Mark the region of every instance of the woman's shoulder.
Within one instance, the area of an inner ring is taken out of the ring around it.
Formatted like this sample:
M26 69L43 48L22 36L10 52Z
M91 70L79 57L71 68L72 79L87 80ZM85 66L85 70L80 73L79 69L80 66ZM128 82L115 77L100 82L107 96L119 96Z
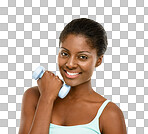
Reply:
M39 95L39 91L38 86L33 86L35 87L31 87L26 90L25 93L30 94Z
M38 102L38 100L40 96L39 89L38 91L38 86L33 86L35 87L31 87L29 88L24 92L23 99L25 99L25 101L31 102L28 104L32 104L36 106Z
M103 111L100 117L100 121L102 128L102 129L105 134L106 131L106 133L112 130L113 133L115 131L114 129L115 127L113 126L117 126L116 127L116 132L118 128L119 129L118 131L122 130L125 131L125 130L122 129L126 128L124 127L125 125L123 112L122 111L114 102L110 101L106 106Z
M31 87L27 89L24 93L24 95L30 96L33 97L39 97L40 95L38 88L38 86L33 86L35 87Z
M106 106L103 111L103 115L101 115L105 118L111 117L110 118L110 120L112 116L113 117L121 116L119 115L123 112L121 110L114 102L110 101Z
M109 116L110 113L110 115L113 114L113 115L121 112L123 112L121 110L115 103L108 99L97 93L96 100L99 100L97 101L101 104L99 105L103 105L104 102L108 100L109 100L109 101L105 107L104 108L102 116L107 117L105 116Z

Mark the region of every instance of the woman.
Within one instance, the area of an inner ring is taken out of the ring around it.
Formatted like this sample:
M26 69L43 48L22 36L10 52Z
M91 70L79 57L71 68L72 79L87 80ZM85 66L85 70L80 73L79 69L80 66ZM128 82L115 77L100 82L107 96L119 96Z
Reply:
M76 19L67 24L60 36L60 49L58 57L58 64L60 72L66 84L70 85L71 89L67 96L63 99L58 97L58 93L63 83L59 78L51 72L46 70L42 78L37 81L38 86L29 88L23 95L20 127L19 134L84 134L126 134L126 127L123 114L119 107L118 107L112 102L111 102L97 93L92 89L91 82L91 77L95 68L99 66L102 62L103 56L106 50L107 46L107 38L106 33L103 27L98 23L92 20L83 18L81 19Z

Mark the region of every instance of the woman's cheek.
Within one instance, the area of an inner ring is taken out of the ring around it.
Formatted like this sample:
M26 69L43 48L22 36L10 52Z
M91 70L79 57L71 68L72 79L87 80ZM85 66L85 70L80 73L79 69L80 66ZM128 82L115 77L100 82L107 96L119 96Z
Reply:
M58 57L58 65L61 66L63 65L61 64L65 64L62 62L64 62L62 58L59 56Z
M94 63L87 63L83 65L83 70L86 74L87 75L90 77L91 76L92 76L94 69L95 68L91 65Z

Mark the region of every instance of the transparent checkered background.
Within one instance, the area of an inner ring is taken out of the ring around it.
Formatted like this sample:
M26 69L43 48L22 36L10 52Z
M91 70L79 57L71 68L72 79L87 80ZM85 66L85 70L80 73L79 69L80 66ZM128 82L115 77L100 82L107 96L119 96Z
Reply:
M40 65L53 72L59 74L57 63L58 47L58 38L65 25L73 19L83 17L95 20L102 24L107 32L109 45L102 64L93 72L92 81L94 90L106 98L117 104L123 112L124 114L128 134L148 134L148 0L79 0L4 0L0 0L0 133L7 134L14 134L18 133L20 123L21 105L23 93L30 87L37 85L36 81L32 79L32 72Z

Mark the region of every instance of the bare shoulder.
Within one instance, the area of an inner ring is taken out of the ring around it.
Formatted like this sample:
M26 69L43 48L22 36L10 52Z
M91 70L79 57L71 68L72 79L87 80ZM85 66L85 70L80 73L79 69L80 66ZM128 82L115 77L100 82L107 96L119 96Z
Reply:
M123 114L121 110L115 103L111 102L109 102L105 108L104 111L104 113L102 114L104 118L108 118L108 116L114 117L118 117L118 116Z
M31 87L27 89L24 93L23 98L25 98L26 101L30 101L32 104L36 105L40 96L39 89L38 91L38 86L33 86L35 87Z
M33 93L37 95L38 94L39 94L38 86L33 86L35 87L31 87L26 90L25 93L30 93L28 94L32 93L31 94Z
M32 95L32 97L38 97L40 94L38 88L38 86L33 86L35 87L31 87L27 89L24 93L24 95Z
M121 134L127 134L126 129L126 127L123 113L119 107L114 103L113 102L109 102L103 111L102 115L100 117L100 122L102 125L102 133L105 134L112 134L112 133L116 134L120 133Z

